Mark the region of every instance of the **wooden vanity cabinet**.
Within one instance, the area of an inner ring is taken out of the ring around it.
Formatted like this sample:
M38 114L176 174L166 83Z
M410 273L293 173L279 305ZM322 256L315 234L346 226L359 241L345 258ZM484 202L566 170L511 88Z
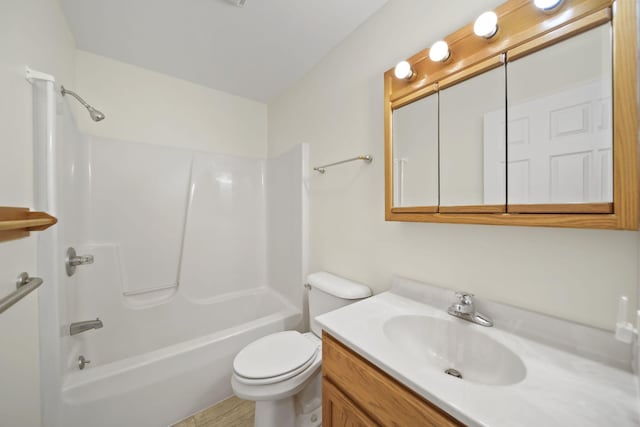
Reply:
M409 427L430 426L435 427L464 425L442 410L415 393L345 346L325 332L323 332L323 361L322 365L323 385L323 427L388 426L405 426Z

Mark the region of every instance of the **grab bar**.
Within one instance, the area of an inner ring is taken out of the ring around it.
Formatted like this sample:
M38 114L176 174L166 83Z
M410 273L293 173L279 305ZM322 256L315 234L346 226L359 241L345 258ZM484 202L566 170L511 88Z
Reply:
M43 282L42 278L29 277L28 273L24 272L18 276L16 283L16 291L0 299L0 313L2 313L11 307L27 295L40 286Z

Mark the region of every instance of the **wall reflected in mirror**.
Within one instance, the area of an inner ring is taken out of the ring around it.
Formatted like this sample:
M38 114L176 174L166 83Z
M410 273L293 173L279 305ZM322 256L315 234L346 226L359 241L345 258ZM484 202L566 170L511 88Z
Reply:
M438 94L432 94L393 111L392 139L393 143L393 207L438 206Z
M505 176L505 66L498 67L440 91L440 205L445 206L465 206L500 205L503 210L506 203L505 194L506 185Z
M508 118L508 204L564 204L613 202L612 119L612 45L611 24L605 24L507 64Z

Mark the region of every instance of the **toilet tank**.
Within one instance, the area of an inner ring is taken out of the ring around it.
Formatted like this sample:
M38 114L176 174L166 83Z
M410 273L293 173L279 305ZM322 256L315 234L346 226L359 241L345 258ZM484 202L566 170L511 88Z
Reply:
M315 320L315 317L361 300L370 296L372 293L370 288L362 284L325 272L318 272L308 275L308 283L311 287L308 295L310 324L311 330L316 336L320 337L322 329Z

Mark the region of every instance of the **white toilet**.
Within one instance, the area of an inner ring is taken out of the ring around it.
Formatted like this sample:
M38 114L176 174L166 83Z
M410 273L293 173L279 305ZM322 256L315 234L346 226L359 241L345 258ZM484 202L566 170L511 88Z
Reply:
M296 331L286 331L272 334L256 340L240 351L234 360L231 384L235 395L243 399L256 401L255 427L313 427L321 425L321 363L322 359L321 342L321 329L315 320L316 316L339 308L371 296L371 290L367 286L324 272L319 272L308 275L308 282L311 287L309 294L309 318L312 332L302 334Z

